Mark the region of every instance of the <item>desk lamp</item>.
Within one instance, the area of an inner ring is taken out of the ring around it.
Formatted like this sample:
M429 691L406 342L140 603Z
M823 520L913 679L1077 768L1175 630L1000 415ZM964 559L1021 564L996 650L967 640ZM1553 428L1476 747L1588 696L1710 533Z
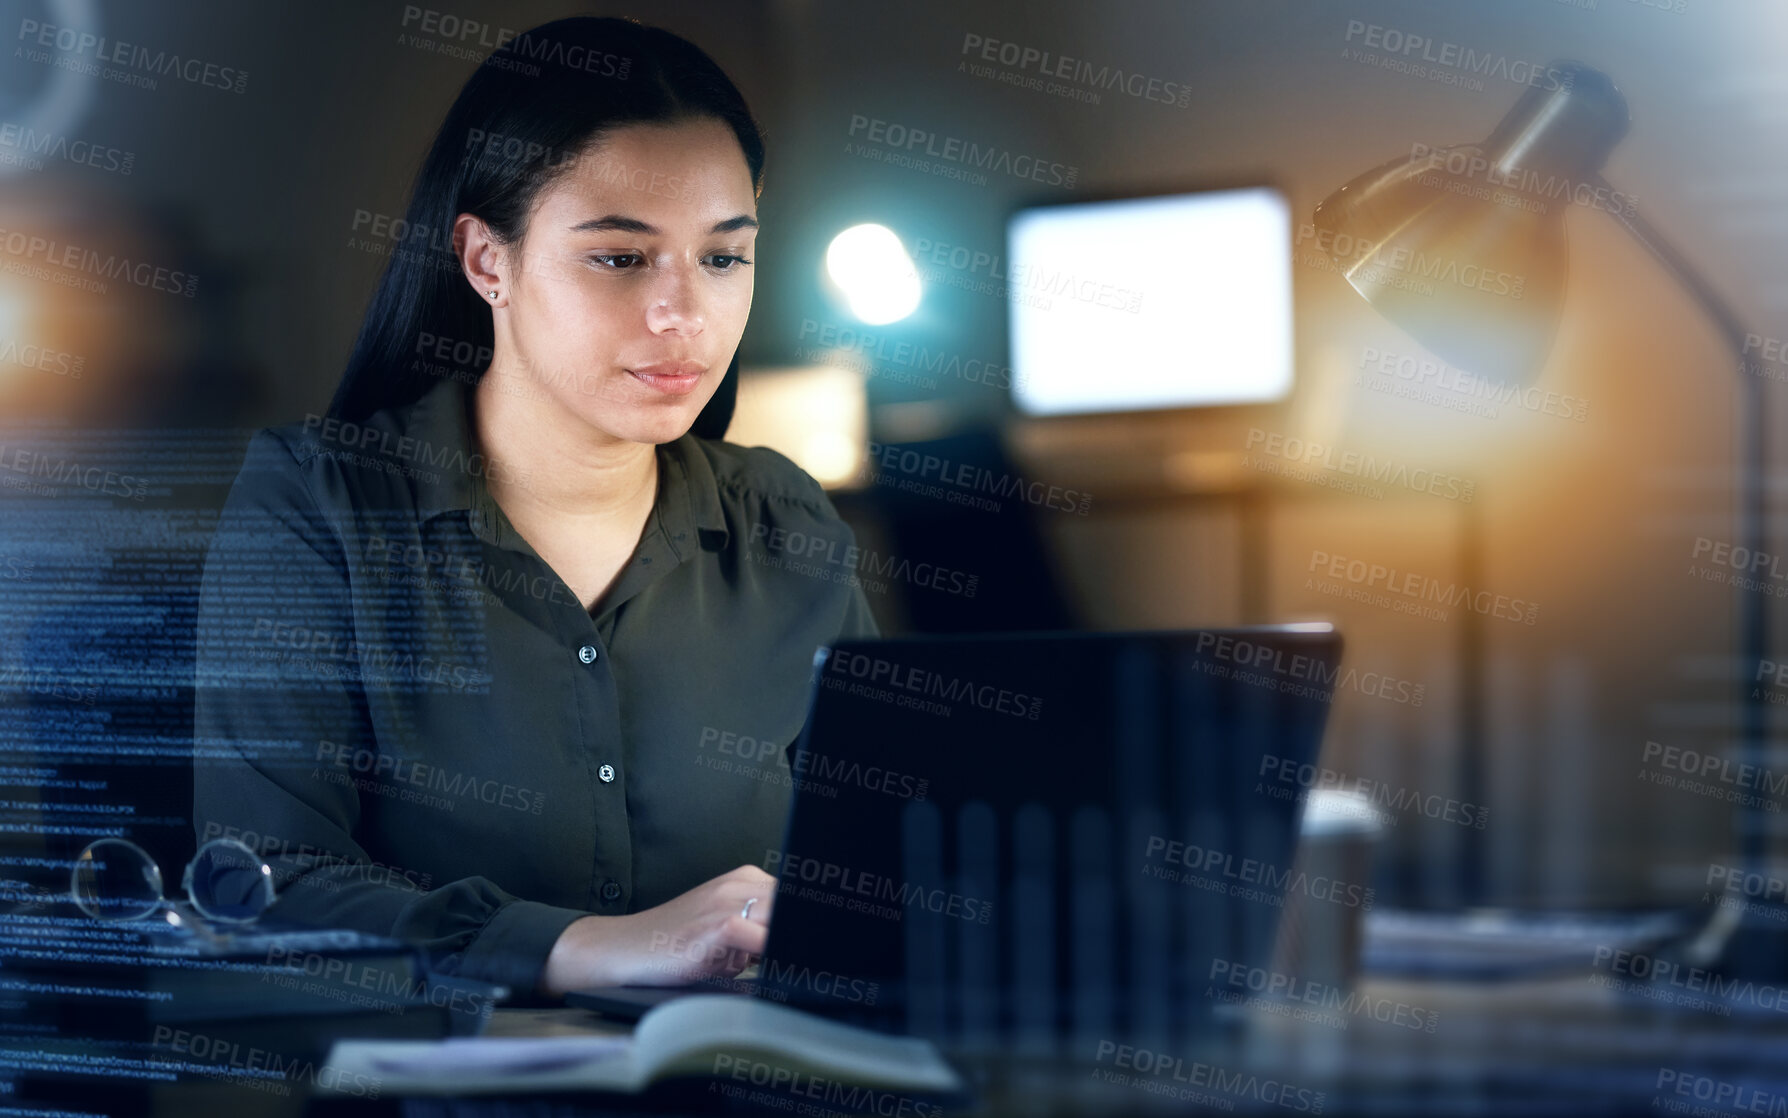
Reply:
M1733 353L1739 378L1740 442L1736 475L1739 544L1755 555L1763 551L1765 438L1762 380L1745 369L1746 333L1737 314L1666 239L1602 178L1602 167L1629 127L1627 102L1608 75L1579 63L1559 62L1548 70L1546 84L1530 86L1485 142L1437 150L1420 149L1351 180L1324 200L1313 214L1319 245L1354 289L1390 320L1449 363L1490 380L1526 382L1544 366L1562 306L1567 259L1564 213L1573 200L1608 213L1651 254L1708 315ZM1753 974L1781 972L1788 960L1779 941L1788 910L1766 914L1732 894L1688 947L1689 961ZM1741 761L1764 768L1766 704L1755 681L1767 651L1767 598L1754 590L1737 590ZM1768 856L1769 814L1759 806L1748 806L1741 814L1739 844L1744 871L1762 873ZM1466 756L1461 761L1474 774L1482 758ZM1482 748L1473 734L1466 745Z

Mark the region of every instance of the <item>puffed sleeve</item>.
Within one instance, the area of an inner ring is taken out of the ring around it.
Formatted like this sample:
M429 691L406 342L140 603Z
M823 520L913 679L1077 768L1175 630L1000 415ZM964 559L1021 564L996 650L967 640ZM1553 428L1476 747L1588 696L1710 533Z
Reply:
M530 992L536 988L552 945L581 911L516 898L482 876L437 883L398 867L378 866L355 838L361 815L360 792L350 783L315 778L318 744L378 750L355 650L354 606L341 522L346 492L330 492L332 513L319 505L306 469L277 430L256 434L223 510L202 577L195 656L194 823L199 843L222 836L239 837L260 851L275 873L278 896L267 919L388 935L422 945L437 969Z

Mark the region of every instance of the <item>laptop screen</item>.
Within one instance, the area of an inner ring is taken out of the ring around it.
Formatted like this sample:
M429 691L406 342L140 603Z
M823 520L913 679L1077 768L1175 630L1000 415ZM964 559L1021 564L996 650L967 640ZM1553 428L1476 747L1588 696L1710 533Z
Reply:
M1193 988L1215 959L1247 967L1267 960L1293 861L1300 801L1254 791L1263 767L1314 761L1338 670L1340 639L1324 627L1311 632L1285 629L924 638L842 643L819 655L808 722L793 759L795 794L783 848L766 860L780 884L760 993L827 1015L955 1043L1117 1033L1153 1021L1194 1038L1208 1023L1210 1006Z

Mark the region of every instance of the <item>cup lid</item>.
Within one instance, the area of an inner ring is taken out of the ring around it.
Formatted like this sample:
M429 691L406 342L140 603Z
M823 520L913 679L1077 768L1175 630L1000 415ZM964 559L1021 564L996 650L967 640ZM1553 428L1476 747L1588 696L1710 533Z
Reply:
M1300 831L1305 837L1323 837L1349 835L1378 835L1387 823L1387 817L1363 793L1338 789L1311 789L1307 795Z

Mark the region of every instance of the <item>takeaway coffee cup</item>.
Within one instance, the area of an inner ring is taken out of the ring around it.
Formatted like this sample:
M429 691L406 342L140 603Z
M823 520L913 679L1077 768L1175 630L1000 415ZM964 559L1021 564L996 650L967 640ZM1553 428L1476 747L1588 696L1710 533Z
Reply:
M1371 907L1371 872L1374 853L1385 826L1385 818L1364 794L1336 789L1312 789L1306 797L1291 880L1286 890L1273 967L1281 975L1346 990L1358 974L1365 912Z

